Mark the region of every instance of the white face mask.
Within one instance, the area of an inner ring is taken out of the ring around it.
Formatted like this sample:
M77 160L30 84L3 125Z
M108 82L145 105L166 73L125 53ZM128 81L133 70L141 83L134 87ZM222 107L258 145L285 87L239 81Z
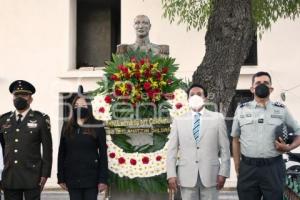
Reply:
M204 105L204 101L203 98L197 95L194 95L190 97L189 100L189 107L194 110L198 110Z

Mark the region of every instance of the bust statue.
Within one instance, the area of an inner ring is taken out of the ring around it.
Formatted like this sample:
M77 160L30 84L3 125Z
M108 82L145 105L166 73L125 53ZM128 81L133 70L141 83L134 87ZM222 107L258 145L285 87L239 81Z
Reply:
M151 52L155 55L169 55L169 46L167 45L158 45L150 42L149 37L149 32L151 28L151 26L150 19L145 15L139 15L135 17L134 22L134 28L136 32L136 39L135 43L131 44L121 44L117 46L117 54L123 54L131 50L137 50L138 48L142 51Z

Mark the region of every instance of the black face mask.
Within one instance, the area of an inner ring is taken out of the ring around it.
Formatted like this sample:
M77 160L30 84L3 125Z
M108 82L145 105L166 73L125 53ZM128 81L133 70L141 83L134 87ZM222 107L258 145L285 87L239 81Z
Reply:
M268 86L264 84L262 84L258 85L255 89L255 95L260 98L267 98L270 94L269 88Z
M15 98L13 102L16 109L19 110L24 110L29 107L27 100L21 97L16 97L18 98Z
M79 108L74 108L73 111L74 117L75 119L80 118L82 119L87 117L89 113L89 112L88 108L82 107L77 107Z

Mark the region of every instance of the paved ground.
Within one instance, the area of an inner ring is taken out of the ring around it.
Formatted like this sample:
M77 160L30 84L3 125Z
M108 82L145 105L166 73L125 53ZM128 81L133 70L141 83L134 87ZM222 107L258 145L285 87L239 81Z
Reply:
M66 192L56 191L46 191L42 193L42 200L69 200L68 195ZM237 191L222 191L220 195L219 200L238 200L238 198L236 192ZM104 200L103 197L99 196L98 200ZM124 200L126 200L126 197L124 197ZM114 199L109 199L112 200Z

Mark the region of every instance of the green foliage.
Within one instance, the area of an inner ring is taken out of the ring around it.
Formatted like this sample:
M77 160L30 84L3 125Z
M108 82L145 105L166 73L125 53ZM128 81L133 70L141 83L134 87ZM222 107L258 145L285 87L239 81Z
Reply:
M169 19L171 23L175 21L179 23L183 23L187 25L187 30L190 30L192 28L199 30L206 27L208 19L213 9L213 0L162 0L162 4L164 11L163 16ZM300 11L300 0L252 0L252 13L255 24L260 35L266 30L271 28L271 24L275 22L281 18L288 18L293 20L297 17L299 17Z
M110 182L117 187L119 191L136 192L158 193L166 193L167 191L167 187L166 174L162 174L158 176L147 178L137 178L131 179L127 177L120 177L117 175L111 172L110 175Z

